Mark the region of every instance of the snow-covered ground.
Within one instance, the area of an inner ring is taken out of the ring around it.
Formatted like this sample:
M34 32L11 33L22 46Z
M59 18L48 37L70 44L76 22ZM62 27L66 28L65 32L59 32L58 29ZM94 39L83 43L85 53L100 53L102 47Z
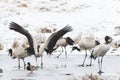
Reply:
M0 52L0 64L1 68L3 68L4 73L2 73L0 78L3 80L4 79L8 80L8 78L14 80L19 80L18 78L25 80L37 80L41 79L48 80L61 80L61 79L65 80L69 80L73 78L76 78L72 80L79 80L81 75L90 74L95 74L97 75L98 68L97 61L95 62L93 67L86 67L84 68L75 66L81 63L83 59L84 52L72 52L74 53L68 55L68 59L66 60L64 59L64 55L60 57L60 59L55 58L54 55L50 58L44 54L45 56L44 63L44 68L37 71L32 75L28 75L28 72L23 70L18 70L14 68L13 67L17 65L17 60L13 60L8 57L10 56L7 56L8 52L9 47L10 49L12 45L15 38L19 38L20 40L24 38L24 36L15 32L10 30L9 28L9 24L12 20L13 21L23 26L32 33L33 36L39 35L44 36L46 40L51 33L47 34L43 34L39 32L40 27L41 28L51 28L49 29L55 28L58 30L62 28L67 25L68 25L72 26L73 30L73 31L66 34L65 36L69 36L72 38L76 37L79 34L89 34L93 35L99 39L102 43L105 36L108 35L112 36L114 40L114 42L120 41L120 35L114 35L117 34L114 29L116 26L120 26L120 0L0 0L0 43L2 43L4 47ZM118 68L119 68L119 56L115 56L120 54L120 49L118 48L114 53L108 52L107 55L104 60L103 64L104 68L103 69L105 72L103 76L108 76L106 77L112 76L115 78L116 76L119 77L120 72ZM62 67L63 64L67 64L67 68ZM69 47L67 48L68 52L72 49ZM26 59L28 60L32 57L30 57ZM71 75L66 75L66 74L70 74ZM119 80L117 77L117 79L115 80ZM57 54L57 51L56 53L53 54ZM81 56L76 56L79 55Z

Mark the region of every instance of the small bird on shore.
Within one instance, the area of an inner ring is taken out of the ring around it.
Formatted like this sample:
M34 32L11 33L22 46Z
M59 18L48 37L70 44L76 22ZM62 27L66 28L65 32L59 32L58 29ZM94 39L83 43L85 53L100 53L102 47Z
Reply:
M28 74L33 74L33 71L38 69L36 68L38 67L36 67L30 64L32 63L28 62L27 65L26 69L31 72Z

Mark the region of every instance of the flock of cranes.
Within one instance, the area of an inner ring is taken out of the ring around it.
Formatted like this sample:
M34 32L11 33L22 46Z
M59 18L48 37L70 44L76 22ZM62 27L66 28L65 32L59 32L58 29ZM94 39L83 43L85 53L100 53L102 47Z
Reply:
M72 50L71 53L73 50L77 50L79 51L84 50L85 52L85 57L81 66L85 67L84 66L87 56L87 50L89 50L91 54L90 56L91 60L90 58L90 64L87 66L91 66L92 64L92 59L94 59L98 58L99 72L98 72L99 74L103 73L102 68L102 63L104 55L105 55L110 48L110 43L112 42L112 38L109 36L105 36L105 43L101 43L97 40L91 37L86 37L82 39L77 40L77 43L76 41L71 39L70 37L64 38L63 39L63 35L64 35L69 32L73 30L71 26L68 25L63 28L62 29L57 31L50 35L48 39L46 41L44 45L42 46L38 44L35 44L34 40L30 32L18 24L14 22L11 22L9 26L10 30L13 30L19 33L24 35L27 38L29 45L27 48L19 48L11 49L10 47L9 52L10 57L14 58L12 59L18 58L18 69L20 69L20 59L22 59L24 64L24 69L30 70L32 74L33 69L34 70L30 63L31 62L27 63L28 65L26 69L26 65L24 59L25 57L33 55L35 56L36 64L37 62L37 58L40 57L41 57L41 68L43 68L43 53L44 51L50 56L54 50L56 50L59 46L64 48L65 50L65 56L67 59L67 54L66 47L67 45L71 45L72 46ZM57 57L60 58L58 57L62 54L63 50L62 51ZM38 66L37 63L36 66ZM78 46L75 45L77 44ZM100 59L101 57L101 61Z

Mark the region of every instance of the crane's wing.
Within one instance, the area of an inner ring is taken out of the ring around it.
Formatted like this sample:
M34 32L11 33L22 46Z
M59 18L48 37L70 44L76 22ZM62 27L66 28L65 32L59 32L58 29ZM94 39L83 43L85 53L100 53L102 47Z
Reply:
M46 52L51 54L53 50L53 48L60 37L61 37L68 32L72 31L72 27L68 25L66 26L60 30L56 32L51 35L50 36L47 40L46 44L45 45L45 50Z
M22 34L26 36L28 40L29 44L30 47L33 48L33 39L31 35L28 31L18 24L14 22L11 22L9 26L11 27L8 27L12 30L13 30Z

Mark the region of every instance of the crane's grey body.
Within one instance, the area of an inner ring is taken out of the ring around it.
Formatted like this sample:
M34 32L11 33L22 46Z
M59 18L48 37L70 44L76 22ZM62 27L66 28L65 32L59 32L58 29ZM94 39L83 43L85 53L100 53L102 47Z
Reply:
M110 43L112 42L112 38L110 36L106 36L105 39L105 43L103 44L101 44L97 46L94 48L90 57L94 59L98 58L99 72L97 72L101 75L102 72L103 74L102 68L102 64L103 58L105 55L110 49ZM100 60L100 58L101 58L101 59Z

